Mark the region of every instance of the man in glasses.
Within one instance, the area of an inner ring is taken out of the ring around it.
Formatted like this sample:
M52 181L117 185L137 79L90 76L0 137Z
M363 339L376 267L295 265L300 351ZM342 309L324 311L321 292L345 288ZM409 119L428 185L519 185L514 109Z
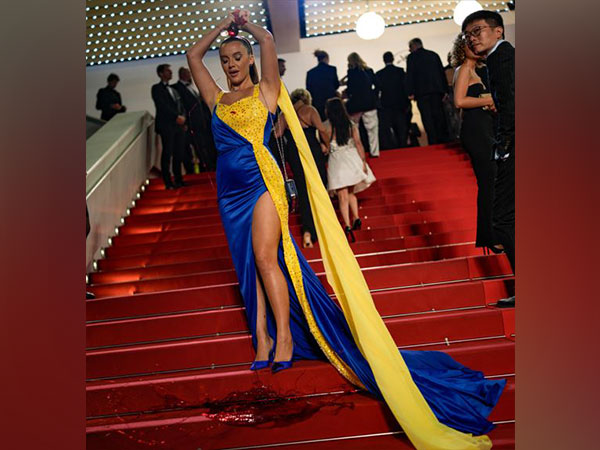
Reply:
M504 28L502 16L494 11L481 10L471 14L463 21L462 30L464 38L473 52L486 57L489 85L497 111L495 118L495 137L493 158L496 162L498 168L495 183L495 195L493 207L493 226L497 239L503 246L514 273L515 269L515 196L514 188L515 152L515 107L514 94L515 90L514 59L515 51L513 46L504 39ZM515 297L497 301L499 307L510 307L515 305Z

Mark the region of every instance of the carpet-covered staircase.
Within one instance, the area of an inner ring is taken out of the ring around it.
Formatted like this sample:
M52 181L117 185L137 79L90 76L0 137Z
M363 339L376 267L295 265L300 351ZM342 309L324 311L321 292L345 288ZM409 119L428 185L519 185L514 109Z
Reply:
M252 372L248 370L254 356L238 286L217 209L214 173L187 176L187 187L167 192L158 178L150 181L143 190L89 279L88 289L98 298L87 301L87 450L150 448L176 450L254 449L261 448L309 450L333 449L412 449L386 405L353 388L326 362L298 361L292 369L273 375L267 370ZM448 145L387 151L369 162L379 181L358 197L363 226L352 246L380 313L400 349L443 350L462 363L491 377L508 378L507 387L491 417L498 427L489 434L498 449L514 449L514 310L494 308L495 301L514 293L514 278L505 255L486 255L474 246L476 215L476 182L467 156L458 146ZM302 251L330 293L317 246ZM301 243L299 217L293 214L289 223L296 240Z

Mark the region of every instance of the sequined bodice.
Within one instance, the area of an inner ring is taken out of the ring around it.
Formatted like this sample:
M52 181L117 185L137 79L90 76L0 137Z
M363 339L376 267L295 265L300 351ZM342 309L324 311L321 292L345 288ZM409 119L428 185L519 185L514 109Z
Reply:
M265 144L265 136L269 136L271 125L269 120L269 112L259 98L259 86L255 85L253 95L242 98L229 105L219 102L225 92L219 93L215 109L215 113L221 121L227 125L234 131L253 145ZM216 139L217 148L219 146L218 138Z

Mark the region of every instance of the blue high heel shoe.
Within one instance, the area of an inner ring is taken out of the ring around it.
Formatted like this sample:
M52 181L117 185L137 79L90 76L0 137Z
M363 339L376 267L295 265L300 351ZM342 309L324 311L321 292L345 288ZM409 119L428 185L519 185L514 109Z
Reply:
M275 344L273 344L273 346L269 353L268 360L263 360L255 361L251 364L250 369L250 370L255 371L264 369L268 367L273 362L275 350Z
M274 361L271 367L271 370L273 374L277 373L277 372L291 368L293 364L293 348L292 350L292 358L288 361Z

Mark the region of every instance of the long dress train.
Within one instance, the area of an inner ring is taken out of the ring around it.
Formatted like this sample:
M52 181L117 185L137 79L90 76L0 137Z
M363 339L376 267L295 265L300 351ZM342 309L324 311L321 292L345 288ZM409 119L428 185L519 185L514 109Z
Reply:
M489 449L492 443L487 436L472 436L456 430L480 435L494 428L487 417L497 402L505 385L505 380L486 381L482 374L461 366L445 353L405 351L399 352L375 308L359 268L342 233L317 170L305 137L284 86L281 90L278 104L283 110L300 152L307 179L309 194L328 278L342 307L342 311L329 296L301 253L289 231L287 201L281 173L267 146L270 130L269 112L259 99L257 85L253 94L230 105L220 103L221 93L218 97L213 116L212 128L218 152L217 173L217 187L219 208L242 294L253 342L256 347L256 269L251 238L254 207L259 198L269 192L281 221L282 235L278 253L279 265L287 281L290 298L290 325L294 343L294 359L327 359L349 381L384 399L417 449ZM276 339L275 320L267 302L267 327L271 338ZM332 255L342 258L332 264Z

